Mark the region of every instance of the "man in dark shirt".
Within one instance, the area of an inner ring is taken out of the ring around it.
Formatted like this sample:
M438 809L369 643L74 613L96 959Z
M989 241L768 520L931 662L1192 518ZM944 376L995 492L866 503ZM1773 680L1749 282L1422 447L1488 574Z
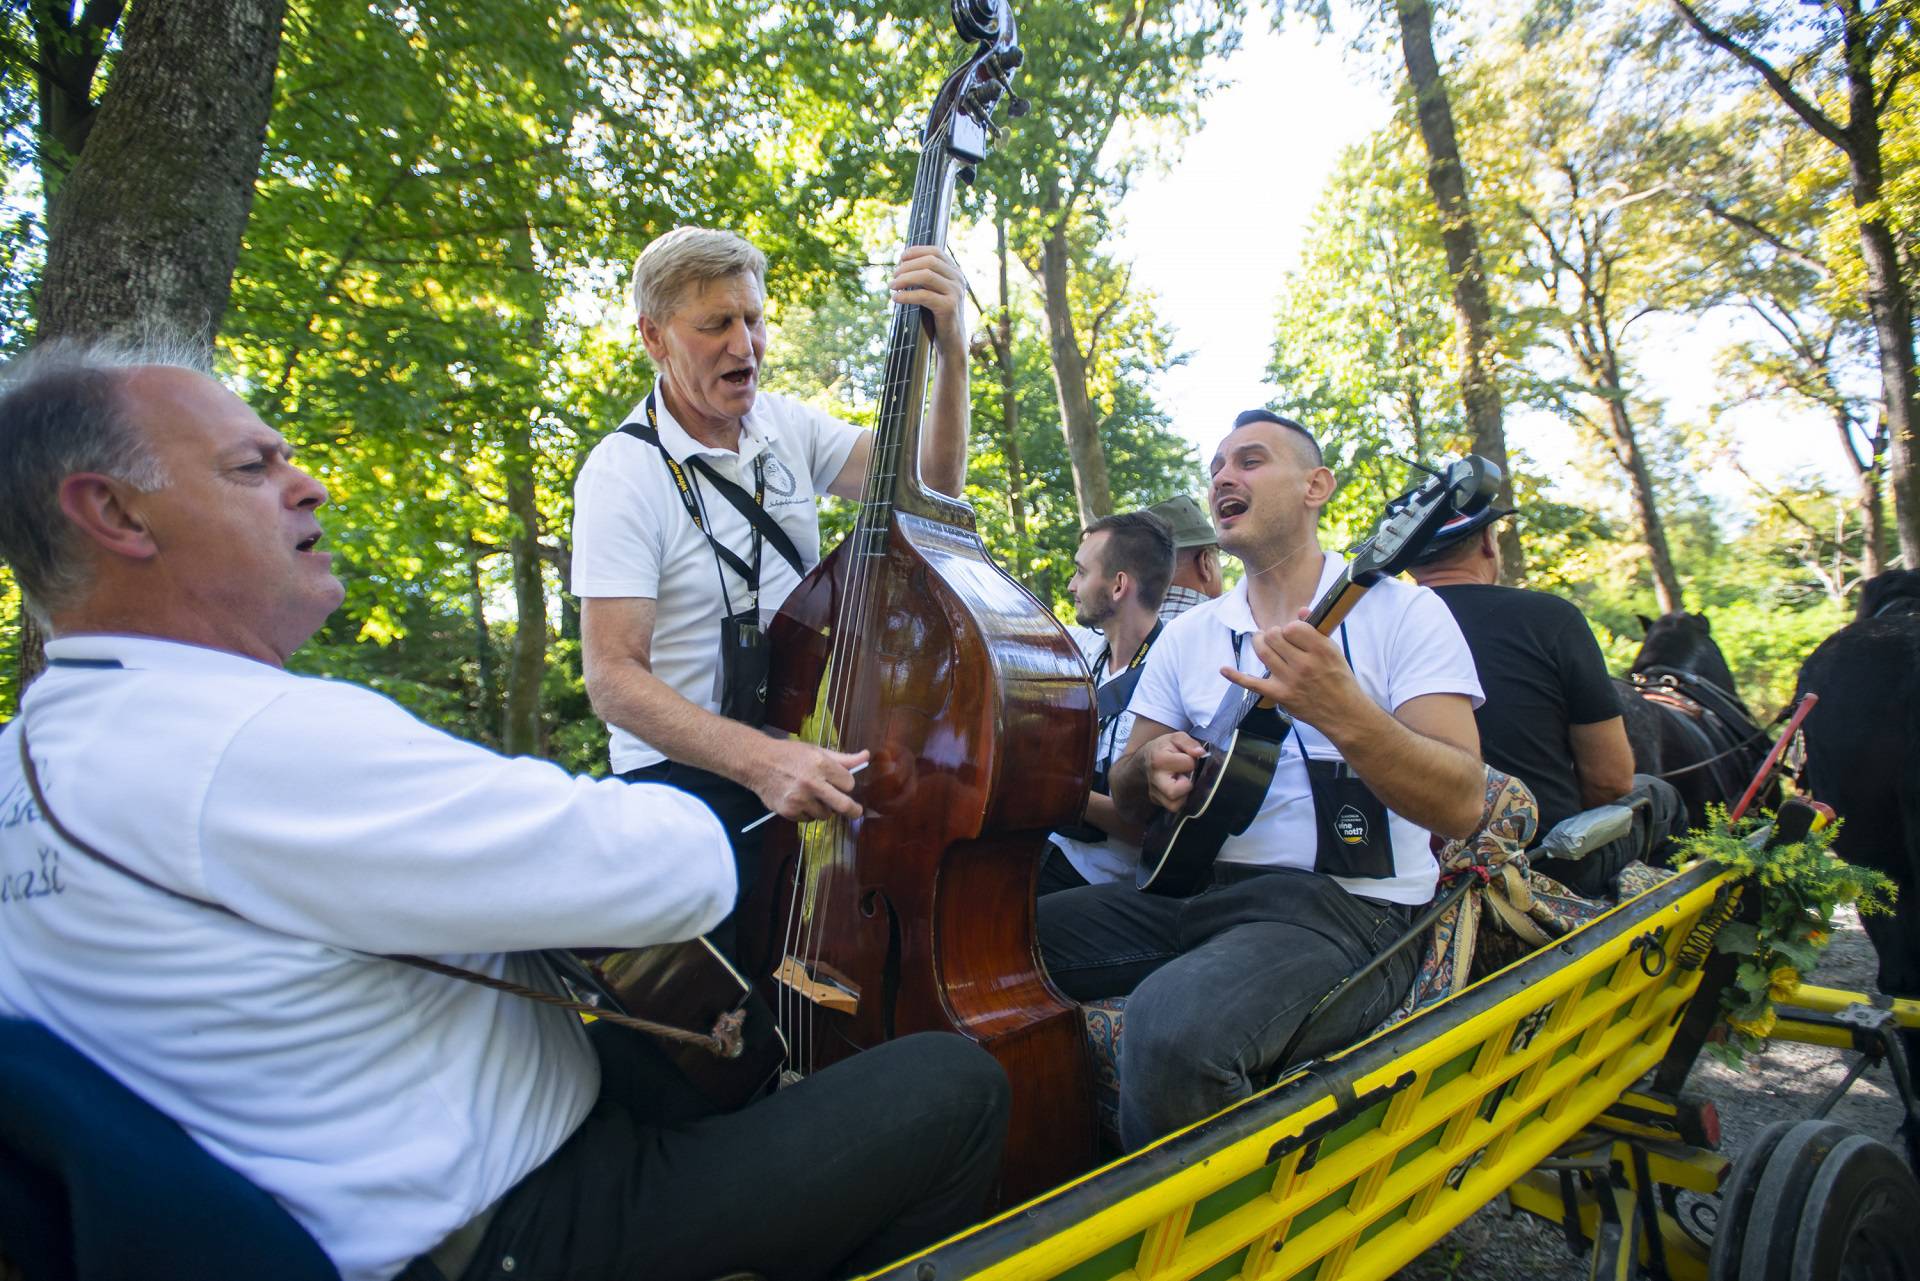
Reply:
M1635 774L1619 701L1600 650L1583 615L1570 602L1545 593L1497 585L1501 566L1493 524L1508 512L1488 509L1444 526L1411 572L1416 582L1435 591L1455 617L1473 655L1487 701L1475 713L1486 763L1525 781L1539 802L1541 836L1563 819L1595 806L1619 802L1637 807L1633 831L1577 861L1541 858L1534 866L1582 895L1611 895L1620 868L1635 859L1646 860L1685 825L1685 811L1676 790L1662 779Z

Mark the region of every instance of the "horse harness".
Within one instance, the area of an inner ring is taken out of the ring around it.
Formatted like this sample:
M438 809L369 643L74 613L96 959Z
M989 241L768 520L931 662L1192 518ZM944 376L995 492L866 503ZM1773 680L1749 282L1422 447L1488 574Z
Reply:
M1710 767L1720 790L1735 793L1744 785L1754 757L1763 752L1767 730L1755 724L1743 704L1713 681L1685 669L1652 667L1631 674L1630 679L1642 700L1665 709L1673 723L1681 727L1701 751L1701 759L1660 774L1665 779ZM1731 758L1736 758L1732 767L1720 767Z

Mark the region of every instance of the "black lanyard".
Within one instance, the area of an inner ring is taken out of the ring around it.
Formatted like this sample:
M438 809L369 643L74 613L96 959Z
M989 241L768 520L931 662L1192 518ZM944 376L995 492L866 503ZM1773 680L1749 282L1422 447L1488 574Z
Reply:
M1243 640L1249 633L1241 633L1229 628L1236 671L1240 669ZM1353 663L1346 625L1343 621L1339 627L1340 638L1344 655L1351 671L1353 667ZM1302 737L1299 734L1297 718L1292 723L1293 734L1303 760L1309 759Z
M1140 669L1150 649L1164 628L1164 622L1156 621L1155 626L1143 640L1126 669L1118 676L1100 685L1096 694L1096 708L1099 720L1099 731L1105 741L1105 760L1111 761L1119 724L1141 676ZM1096 662L1096 669L1104 674L1111 656L1110 642L1102 650Z
M737 574L758 601L763 534L798 576L804 576L804 565L790 537L765 510L765 450L754 459L755 488L751 496L737 484L718 473L702 456L690 459L689 466L700 473L708 483L730 501L752 527L751 563L715 539L703 514L702 503L686 470L673 458L659 438L655 394L650 392L645 404L647 424L625 422L619 430L655 446L668 469L693 525L707 540L717 560ZM722 574L722 596L727 596Z

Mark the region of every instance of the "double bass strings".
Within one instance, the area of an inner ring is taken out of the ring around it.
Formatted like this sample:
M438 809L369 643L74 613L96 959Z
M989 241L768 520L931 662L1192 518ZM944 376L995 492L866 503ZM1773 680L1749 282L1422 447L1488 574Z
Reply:
M884 555L909 406L904 401L918 356L920 309L916 304L896 305L882 394L882 408L854 533L846 595L837 608L822 718L817 707L811 742L846 751L843 727L850 723L854 658L859 641L867 635L872 603L870 562ZM833 884L825 866L846 850L848 823L837 815L803 826L782 951L813 976L821 950L821 925L830 907ZM909 220L909 244L935 244L937 225L950 177L946 171L947 127L942 126L922 151ZM778 1017L803 1070L812 1071L816 1044L816 1002L783 982ZM827 879L827 895L817 893L822 879Z

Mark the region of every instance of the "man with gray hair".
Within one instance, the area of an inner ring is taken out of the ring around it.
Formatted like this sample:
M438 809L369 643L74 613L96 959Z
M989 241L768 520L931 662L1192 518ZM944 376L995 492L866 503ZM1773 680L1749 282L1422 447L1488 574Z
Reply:
M682 226L651 243L638 259L632 284L639 334L658 375L652 392L591 453L576 482L572 588L581 598L586 690L610 731L611 768L626 780L666 782L702 797L734 836L743 898L757 873L759 834L741 830L767 811L795 821L859 815L852 772L867 758L761 732L768 662L763 629L821 554L815 496L861 497L874 437L796 400L760 389L765 346L765 257L733 232ZM928 488L958 496L965 475L968 387L963 277L943 249L917 245L906 250L889 285L893 303L921 306L932 321L937 370L918 464ZM714 940L731 949L731 919Z
M0 375L0 550L50 632L49 665L0 739L0 1018L39 1023L182 1126L201 1146L273 1195L314 1237L348 1281L477 1281L517 1270L524 1276L707 1278L732 1270L814 1278L877 1265L950 1232L977 1214L995 1177L1006 1112L1006 1079L986 1052L953 1036L920 1036L887 1044L731 1114L714 1113L641 1034L405 963L422 955L529 988L559 990L543 949L680 942L711 928L732 907L736 879L725 833L705 806L673 788L573 778L545 761L505 758L422 724L385 697L345 682L294 676L284 665L344 598L316 515L328 492L293 463L291 446L216 380L148 353L50 348ZM750 1207L736 1197L745 1170L756 1190Z

